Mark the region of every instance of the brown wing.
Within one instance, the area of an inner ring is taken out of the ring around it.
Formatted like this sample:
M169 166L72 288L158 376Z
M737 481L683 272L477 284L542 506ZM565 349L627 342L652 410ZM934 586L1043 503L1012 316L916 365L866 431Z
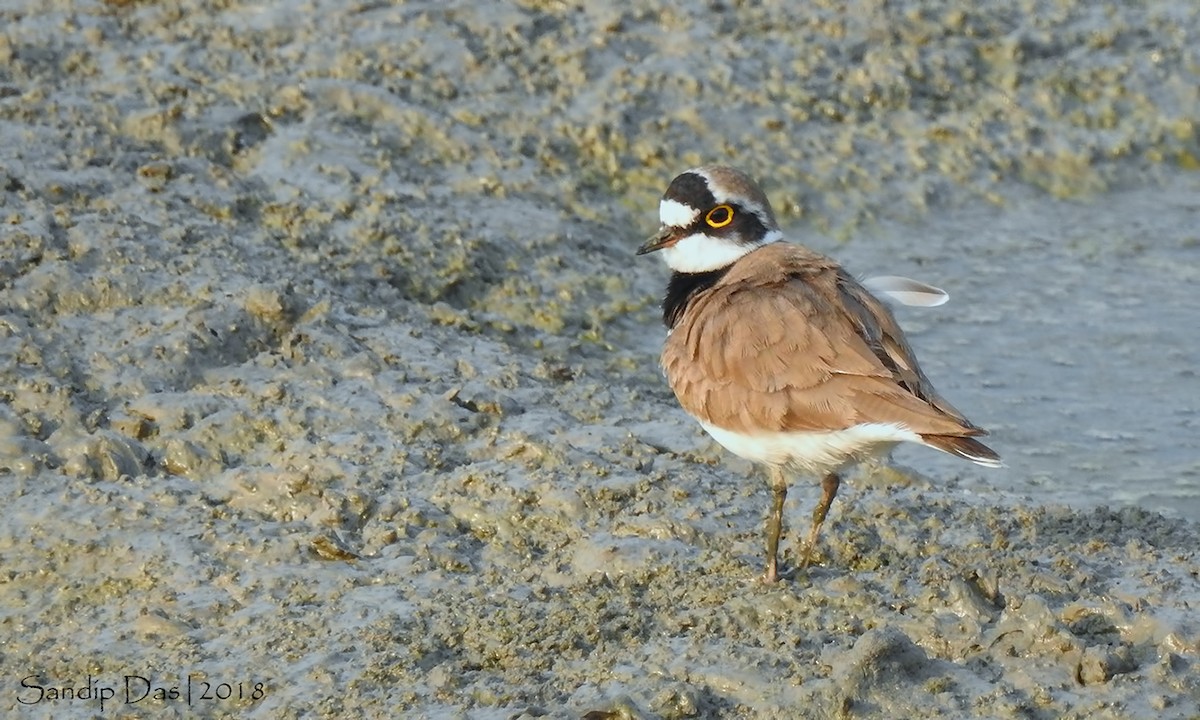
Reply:
M937 395L921 373L889 310L827 258L778 243L744 257L722 281L693 300L663 349L663 368L684 409L704 421L731 430L819 431L840 430L861 423L902 423L918 434L971 435L979 433Z
M857 334L869 347L879 361L890 373L894 381L915 397L932 406L942 413L956 419L965 429L980 430L939 394L921 370L914 354L898 324L887 305L874 296L843 269L839 267L836 272L836 283L839 305L857 329Z

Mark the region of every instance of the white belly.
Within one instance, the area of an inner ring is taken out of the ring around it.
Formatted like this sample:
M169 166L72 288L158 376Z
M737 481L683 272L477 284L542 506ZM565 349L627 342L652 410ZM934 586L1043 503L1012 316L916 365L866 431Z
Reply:
M884 453L898 442L907 441L923 444L919 435L899 425L879 423L862 424L841 431L809 432L770 432L744 434L701 423L706 432L728 450L741 457L754 462L775 466L787 466L817 474L834 472L847 465L867 457Z

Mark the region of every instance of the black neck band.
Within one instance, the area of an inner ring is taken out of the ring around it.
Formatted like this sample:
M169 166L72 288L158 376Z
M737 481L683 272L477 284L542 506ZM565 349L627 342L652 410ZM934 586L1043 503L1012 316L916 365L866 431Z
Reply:
M711 287L721 279L730 268L726 267L711 271L696 273L688 273L674 272L669 281L666 294L662 303L663 321L668 329L673 329L682 316L691 300L698 294Z

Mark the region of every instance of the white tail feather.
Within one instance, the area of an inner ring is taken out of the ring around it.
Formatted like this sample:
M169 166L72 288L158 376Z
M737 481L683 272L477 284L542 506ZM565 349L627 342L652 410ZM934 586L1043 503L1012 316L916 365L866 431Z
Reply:
M947 302L949 298L948 293L941 289L912 279L899 276L877 276L862 280L861 284L869 291L882 299L895 301L903 305L915 307L932 307L939 306Z

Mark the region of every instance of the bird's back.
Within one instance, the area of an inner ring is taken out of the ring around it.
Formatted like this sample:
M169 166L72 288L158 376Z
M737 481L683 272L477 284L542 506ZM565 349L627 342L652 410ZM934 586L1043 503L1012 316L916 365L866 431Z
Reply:
M844 430L865 423L899 424L920 435L969 437L984 434L940 396L925 377L890 310L831 259L795 244L776 242L744 255L711 285L695 290L682 306L679 318L663 349L662 364L671 385L683 407L703 423L740 433Z

